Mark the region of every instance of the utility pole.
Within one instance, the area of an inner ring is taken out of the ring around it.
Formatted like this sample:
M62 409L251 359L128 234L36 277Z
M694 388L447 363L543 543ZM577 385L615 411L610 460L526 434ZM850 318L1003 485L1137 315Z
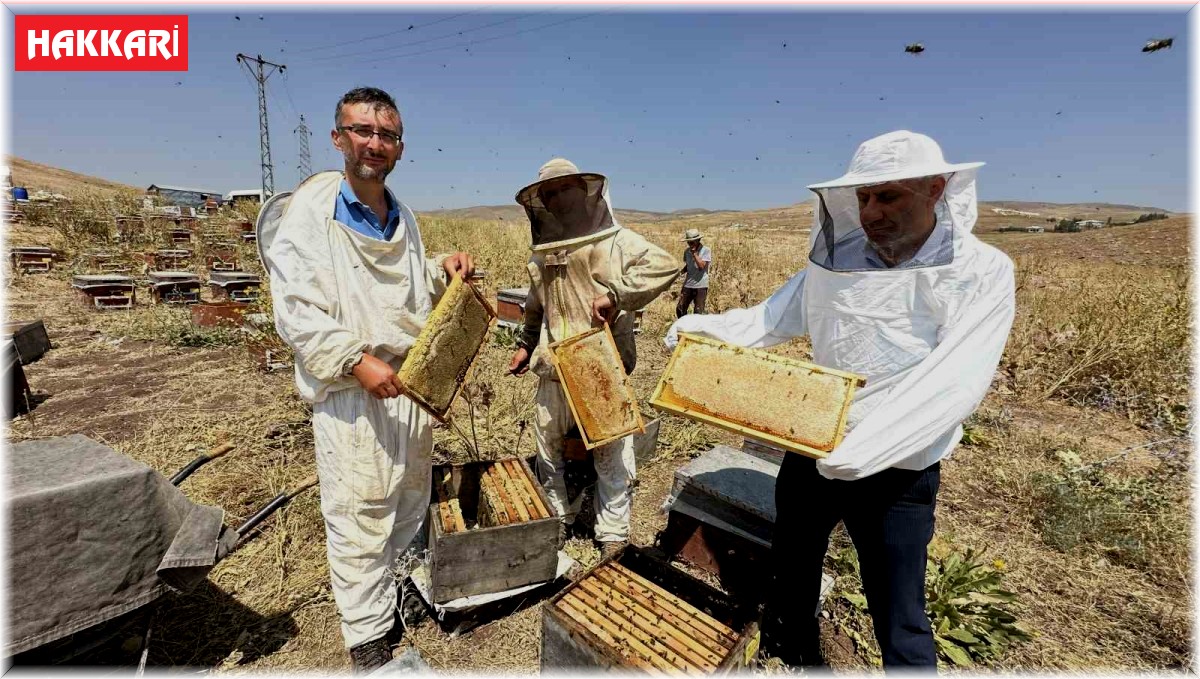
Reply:
M312 174L311 167L311 161L309 143L309 137L311 134L304 121L304 117L301 113L300 118L300 124L294 131L299 137L299 168L301 182Z
M260 54L255 59L240 53L236 56L238 63L246 66L258 84L258 97L262 186L263 197L264 201L274 193L273 169L271 161L265 83L270 74L276 71L285 72L286 66L263 60ZM257 71L250 64L254 62L257 66ZM264 65L271 68L264 70Z

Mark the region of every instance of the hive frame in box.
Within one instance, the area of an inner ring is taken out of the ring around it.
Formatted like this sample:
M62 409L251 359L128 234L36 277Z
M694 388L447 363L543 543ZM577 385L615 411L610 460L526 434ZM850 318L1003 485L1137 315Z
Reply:
M646 671L653 674L705 673L730 674L749 665L757 653L760 641L758 604L741 601L714 588L657 558L647 549L627 546L614 556L599 562L543 605L541 670ZM660 628L655 636L633 617ZM622 626L614 623L612 613L633 624ZM588 582L600 584L590 590ZM612 635L614 627L620 640Z
M549 353L566 400L585 446L590 450L633 434L645 434L645 425L637 401L626 374L609 325L607 323L601 328L594 328L588 331L549 345ZM607 346L612 349L612 356L619 367L622 378L621 388L625 391L627 399L632 405L636 427L626 431L610 435L599 440L592 440L588 435L574 398L567 386L562 360L559 354L559 350L589 338L599 333L604 333L607 337Z
M849 410L856 389L865 385L866 381L862 376L791 359L760 350L734 346L696 335L680 333L678 343L650 399L651 405L661 410L693 419L792 452L818 459L826 458L842 439ZM740 352L749 353L791 368L798 368L842 378L847 383L834 439L828 449L819 449L766 432L756 430L746 424L722 418L710 413L699 411L671 400L669 391L677 358L691 345L704 344L716 347L730 347Z
M406 381L412 373L408 357L413 355L411 348L398 374L400 385L399 391L409 398L438 421L444 424L448 422L448 415L450 408L461 393L469 378L496 321L496 312L473 284L455 275L442 298L443 301L449 298L463 285L467 286L476 300L483 306L489 318L488 323L463 375L447 405L445 410L440 412L421 395L407 385ZM438 306L430 315L425 327L414 346L420 343L435 321L440 320L441 316L448 312L438 313L443 308L440 301Z
M558 563L557 537L560 519L527 463L519 458L434 466L431 480L432 486L425 527L428 536L430 597L433 603L443 603L462 597L487 594L554 579ZM511 483L505 487L518 490L517 497L509 496L512 501L519 499L539 514L500 525L483 525L481 521L483 476L489 476L493 481L505 470Z

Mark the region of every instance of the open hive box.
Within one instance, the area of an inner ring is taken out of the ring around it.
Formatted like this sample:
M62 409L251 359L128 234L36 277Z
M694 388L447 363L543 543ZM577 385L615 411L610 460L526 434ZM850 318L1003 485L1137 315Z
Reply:
M519 459L435 466L433 470L433 494L428 516L429 533L431 596L436 604L466 596L492 593L554 579L558 562L557 545L559 519L524 461Z
M651 404L660 409L723 428L786 450L815 458L824 458L840 443L855 390L866 383L861 376L778 356L764 351L739 347L702 337L681 333L679 342L651 399Z
M644 433L645 426L610 329L607 325L552 344L548 347L559 379L585 446L588 450L634 433Z
M725 673L749 664L759 650L758 607L730 597L636 547L627 547L612 558L602 562L554 597L543 607L541 670L593 668L667 674Z
M430 315L423 330L408 353L398 375L405 395L443 423L453 401L464 385L472 365L488 336L495 314L491 307L474 286L459 277L455 277L435 309Z

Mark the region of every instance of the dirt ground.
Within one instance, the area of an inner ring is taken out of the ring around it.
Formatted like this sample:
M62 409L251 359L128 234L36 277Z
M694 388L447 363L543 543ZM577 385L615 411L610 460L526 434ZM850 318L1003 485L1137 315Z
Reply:
M43 319L55 349L25 370L35 395L32 411L15 419L8 428L8 441L81 433L96 439L168 475L202 452L229 441L236 452L203 468L181 488L194 500L224 507L227 525L237 523L279 492L314 472L309 410L295 395L291 372L259 372L242 347L191 348L121 338L135 312L98 313L82 307L72 296L65 270L49 274L9 276L7 290L8 319ZM1082 562L1040 544L1020 488L1012 483L1027 467L1045 466L1044 450L1022 442L1070 439L1093 457L1150 441L1151 435L1117 416L1055 402L1031 406L993 392L983 410L1004 414L1011 443L998 448L963 447L946 466L937 515L939 531L962 543L982 545L1008 562L1009 586L1021 596L1029 623L1039 633L1034 641L1014 650L996 669L1025 670L1103 668L1129 670L1178 666L1186 656L1190 606L1186 575L1170 585L1147 584L1135 571L1100 560ZM308 492L264 525L255 539L217 566L201 590L165 601L149 661L156 666L189 666L227 671L348 671L324 555L324 533L316 492ZM531 600L521 610L453 638L428 619L407 632L407 639L436 670L529 673L538 671L541 609ZM1188 257L1186 221L1176 219L1085 234L996 234L987 238L1012 254L1100 260L1135 266ZM659 512L677 468L714 443L741 444L733 435L665 418L657 457L639 469L633 512L633 543L650 546L667 519ZM505 385L499 397L508 403L485 428L494 448L529 457L534 451L531 434L516 435L517 421L528 417L534 379L502 377L512 349L499 339L486 346L474 379ZM654 411L645 403L669 356L659 340L673 318L673 292L648 308L633 383L648 418ZM869 667L850 639L826 620L824 645L835 670L860 670ZM444 460L459 454L462 443L440 428L434 457ZM567 551L589 566L599 557L587 537L574 537ZM805 345L796 341L781 352L804 357Z

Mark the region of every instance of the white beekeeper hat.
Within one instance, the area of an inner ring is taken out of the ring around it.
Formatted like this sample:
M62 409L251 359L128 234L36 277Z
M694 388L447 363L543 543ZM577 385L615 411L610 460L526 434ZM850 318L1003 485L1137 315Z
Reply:
M860 145L852 158L848 171L842 176L833 180L807 186L811 190L817 190L877 184L906 179L947 174L979 168L986 163L976 162L952 164L945 161L941 148L933 138L906 130L898 130L867 140Z

